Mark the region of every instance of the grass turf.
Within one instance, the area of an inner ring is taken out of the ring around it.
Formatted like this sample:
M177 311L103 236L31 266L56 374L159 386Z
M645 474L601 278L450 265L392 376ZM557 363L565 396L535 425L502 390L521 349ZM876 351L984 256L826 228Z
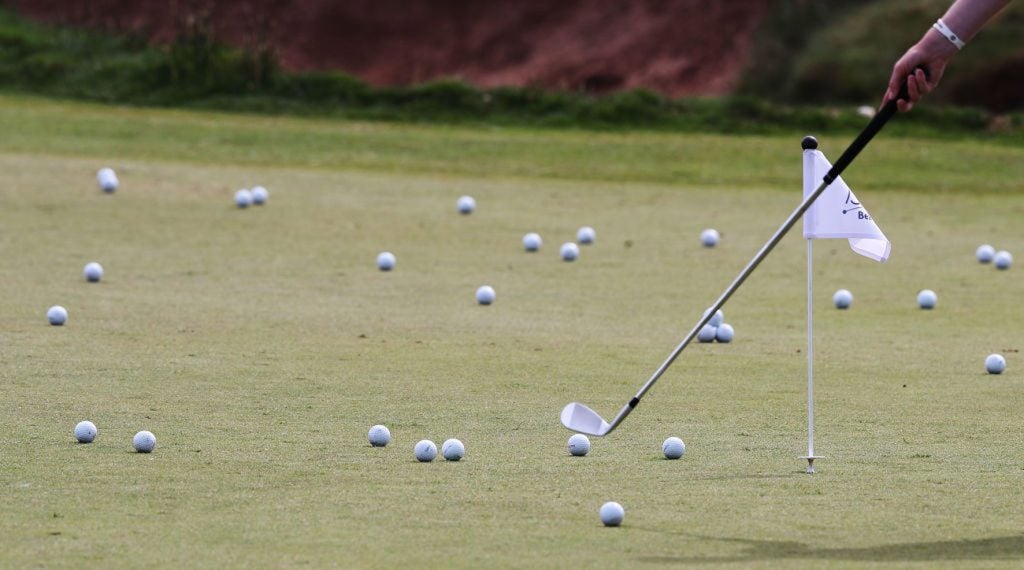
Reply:
M1022 253L1024 149L1006 146L879 138L849 170L846 178L893 242L894 256L886 266L858 258L841 241L819 241L816 251L817 452L825 456L815 477L802 474L805 448L805 243L789 235L724 309L738 336L732 345L692 345L622 427L583 458L568 457L558 411L578 399L609 416L631 396L800 199L800 141L784 138L495 130L332 122L109 108L4 97L0 106L0 199L3 203L0 400L0 486L5 494L0 549L8 566L540 566L635 567L687 562L742 567L801 565L1019 566L1024 555L1019 491L1024 472L1018 413L1023 401L1020 267L1001 273L972 259L980 242ZM468 454L461 463L418 464L411 455L416 440L462 438ZM599 238L571 265L557 260L557 247L582 224L595 226ZM234 189L257 184L271 189L269 205L240 212L230 202ZM627 519L620 529L602 529L596 511L606 499L624 504ZM123 188L109 197L96 190L93 174L105 164L118 169ZM688 453L677 463L660 459L660 443L669 434L684 438ZM133 454L130 437L141 428L155 432L159 443L153 455ZM384 449L370 449L364 435L373 423L387 423L395 439ZM100 428L95 444L74 444L71 428L86 417ZM991 351L1007 355L1007 373L988 377L982 362ZM855 293L852 311L830 309L831 293L842 286ZM938 309L920 312L914 300L921 287L937 290ZM85 283L80 268L92 259L105 265L103 283ZM47 326L44 311L57 303L71 313L65 327ZM477 307L472 294L484 282L497 288L494 306ZM518 240L529 230L544 236L541 253L523 253ZM479 211L465 218L454 213L456 197L475 195ZM697 236L707 226L724 234L718 249L702 249ZM396 252L397 269L379 273L373 259L382 249ZM849 141L821 141L833 158Z

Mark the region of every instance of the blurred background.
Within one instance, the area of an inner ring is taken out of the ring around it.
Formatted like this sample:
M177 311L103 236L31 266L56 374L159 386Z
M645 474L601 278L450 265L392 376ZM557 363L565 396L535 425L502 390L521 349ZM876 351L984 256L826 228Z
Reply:
M949 6L950 0L829 0L733 0L725 3L694 0L636 0L628 2L513 0L0 0L0 83L9 90L121 103L200 106L227 109L420 119L517 116L557 123L701 124L724 131L791 122L777 106L819 106L818 115L796 117L804 123L839 121L850 106L877 106L893 62ZM952 64L943 86L929 101L930 107L956 106L939 118L973 129L1013 129L1024 102L1024 4L1012 3Z

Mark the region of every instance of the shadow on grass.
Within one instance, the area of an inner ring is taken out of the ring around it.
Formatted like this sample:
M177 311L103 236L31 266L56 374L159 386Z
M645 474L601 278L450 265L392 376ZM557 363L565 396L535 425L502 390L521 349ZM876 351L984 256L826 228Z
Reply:
M895 544L854 548L812 548L797 541L768 541L741 539L704 537L713 540L739 543L746 546L745 551L734 555L709 557L661 556L639 557L641 561L649 563L684 564L695 564L746 563L763 561L803 559L808 560L827 560L869 562L919 562L961 560L1024 560L1024 535L1003 537Z

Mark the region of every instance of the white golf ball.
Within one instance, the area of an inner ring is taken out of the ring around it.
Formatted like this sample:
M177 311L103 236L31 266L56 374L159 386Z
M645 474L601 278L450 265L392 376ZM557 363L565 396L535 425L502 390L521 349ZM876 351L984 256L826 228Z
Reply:
M445 441L442 445L442 456L448 461L460 461L465 455L465 446L460 440L452 438Z
M475 210L476 206L476 202L472 197L468 196L463 196L458 199L457 204L457 208L459 213L465 215L472 214Z
M600 509L599 513L602 523L606 526L615 527L620 525L624 519L624 509L619 503L612 501L603 504Z
M851 292L844 289L840 289L833 295L833 301L836 308L841 309L848 309L852 304L853 300L853 296Z
M396 258L394 254L390 252L382 252L377 257L376 261L378 268L382 271L389 271L394 268L396 262Z
M237 207L243 209L248 207L253 204L253 197L251 192L247 189L240 189L235 193L234 198L235 203Z
M976 259L981 263L986 264L992 262L995 255L995 251L994 247L988 244L983 244L976 249Z
M103 268L98 262L91 262L86 264L83 270L83 274L86 280L90 282L99 282L103 276Z
M569 438L567 446L570 454L574 456L586 456L590 449L590 442L586 435L582 434L575 434Z
M421 462L431 462L437 457L437 449L435 443L429 440L421 440L414 447L415 458Z
M985 361L985 366L988 373L993 374L1000 374L1006 369L1006 362L1004 357L999 354L990 354Z
M596 239L596 233L593 228L588 226L580 227L577 233L577 240L580 244L584 245L588 245L593 243Z
M140 453L150 453L155 449L156 443L155 435L149 431L142 430L136 434L133 439L133 445L136 451Z
M524 249L528 252L534 252L539 250L542 244L542 240L538 233L527 233L523 238L522 242Z
M726 323L722 323L716 330L715 340L721 343L730 343L734 338L734 330L732 326Z
M47 319L51 325L58 326L64 325L68 317L68 311L63 307L58 305L50 308L47 313Z
M703 246L710 248L714 247L720 242L720 235L718 231L714 229L705 229L701 234L700 239Z
M711 318L707 324L713 327L718 327L724 320L724 314L722 310L718 310ZM707 316L707 315L711 308L704 310L703 316Z
M560 249L560 256L563 261L571 262L577 259L579 255L579 247L574 242L567 242L562 245Z
M389 429L383 425L375 425L370 428L367 435L369 443L374 447L384 447L391 441L391 435Z
M491 286L485 285L478 288L476 292L476 299L479 304L484 305L491 305L495 300L496 292Z
M93 442L97 435L97 428L91 421L81 421L74 427L74 434L77 441L81 443L89 443Z
M97 173L97 182L102 191L109 193L115 192L119 185L119 181L113 169L109 168L101 168Z
M674 460L682 457L685 452L685 444L679 437L669 437L663 442L662 449L664 456L668 459Z
M254 186L251 190L252 201L254 205L264 205L267 201L269 197L269 193L267 189L261 186Z
M937 296L935 292L931 290L927 289L920 291L917 297L917 303L921 309L933 309L937 303Z
M703 327L698 331L697 338L699 342L704 343L709 343L714 341L716 337L717 333L717 328L709 324Z
M996 268L1000 270L1004 270L1008 269L1012 265L1013 259L1012 255L1007 251L1000 251L995 254L994 259L994 264Z

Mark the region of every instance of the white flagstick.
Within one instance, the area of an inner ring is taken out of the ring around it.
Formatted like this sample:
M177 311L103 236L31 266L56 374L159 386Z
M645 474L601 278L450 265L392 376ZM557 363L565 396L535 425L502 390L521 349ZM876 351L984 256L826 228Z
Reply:
M807 238L807 336L808 383L808 451L806 456L800 457L808 462L807 473L811 474L815 473L814 460L820 458L814 455L814 418L813 385L813 244L812 238ZM805 137L801 144L805 152L804 165L804 192L813 191L814 182L816 178L814 170L814 162L807 151L812 151L817 148L817 141L812 137Z

